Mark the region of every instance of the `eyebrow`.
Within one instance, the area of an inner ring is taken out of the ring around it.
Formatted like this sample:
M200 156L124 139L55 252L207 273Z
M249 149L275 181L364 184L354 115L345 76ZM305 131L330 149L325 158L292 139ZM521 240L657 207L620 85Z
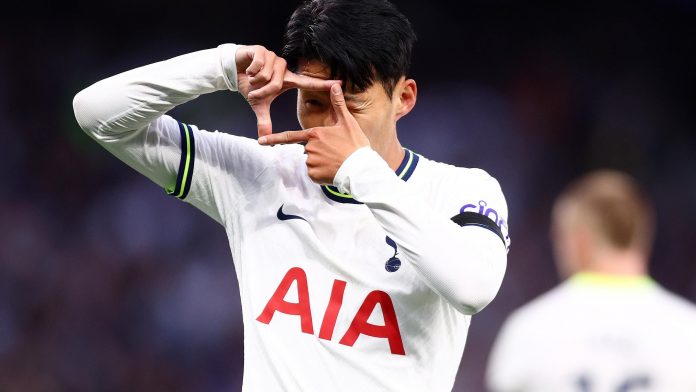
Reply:
M347 103L349 102L353 103L358 102L358 103L363 102L363 98L362 100L358 95L352 94L346 94L344 91L344 96L345 100ZM318 92L312 91L308 91L309 94L312 95L315 93L319 93ZM324 93L328 95L328 92L324 92Z
M358 96L354 95L345 95L344 93L344 97L347 103L348 102L353 102L360 101L360 99Z

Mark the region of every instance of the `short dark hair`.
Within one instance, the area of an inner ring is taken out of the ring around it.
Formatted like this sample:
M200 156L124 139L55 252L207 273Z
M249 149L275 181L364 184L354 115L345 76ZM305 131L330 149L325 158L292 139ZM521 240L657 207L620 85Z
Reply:
M327 65L330 70L330 78L343 80L345 86L356 91L363 91L376 82L380 82L390 98L397 80L408 74L410 66L412 47L416 37L408 19L402 14L388 0L308 0L300 4L291 17L286 28L283 56L288 62L291 69L296 70L299 60L317 60Z

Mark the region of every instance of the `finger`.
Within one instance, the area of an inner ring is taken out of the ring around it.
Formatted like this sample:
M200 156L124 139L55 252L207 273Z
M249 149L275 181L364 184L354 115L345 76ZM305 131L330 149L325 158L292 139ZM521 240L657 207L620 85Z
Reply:
M341 86L338 84L333 84L331 87L331 92L330 97L332 105L336 114L338 118L339 122L349 117L350 113L347 108L345 101L345 98L342 92Z
M262 86L268 83L271 79L273 74L277 56L272 52L266 51L264 55L264 62L263 66L260 71L259 71L250 77L249 81L252 86Z
M327 80L296 74L288 70L285 74L284 87L287 89L296 88L315 91L329 91L333 84L340 84L341 80Z
M255 46L252 54L253 58L250 64L245 71L247 76L252 77L260 71L264 67L265 63L265 55L267 51L264 47L260 46Z
M236 62L238 66L238 69L246 69L250 65L253 60L254 56L254 48L250 46L240 45L235 55Z
M306 130L294 131L287 131L279 133L271 134L260 137L258 141L260 145L269 145L286 144L307 142L310 137L310 129Z
M257 105L252 105L252 109L256 115L257 121L258 136L261 137L268 135L272 133L272 123L270 111L270 102L268 103L264 103Z
M282 92L284 75L287 65L284 59L280 58L277 58L274 65L271 80L264 86L249 93L248 97L252 100L261 100L270 97L274 98Z

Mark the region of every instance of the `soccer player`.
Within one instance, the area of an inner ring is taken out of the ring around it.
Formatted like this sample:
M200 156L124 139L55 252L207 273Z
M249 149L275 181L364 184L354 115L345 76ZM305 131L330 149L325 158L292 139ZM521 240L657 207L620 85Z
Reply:
M648 262L655 224L651 206L634 181L626 175L615 171L599 171L587 175L571 184L556 201L552 215L552 239L557 264L562 277L569 277L565 282L513 313L505 323L496 341L490 358L487 375L488 388L494 392L528 391L581 392L696 391L696 307L659 286L648 276Z
M416 82L408 76L411 52L415 36L407 19L386 0L313 0L299 5L287 25L283 58L262 47L227 44L138 68L98 82L75 95L75 117L84 131L115 156L166 189L168 193L195 206L224 226L228 236L241 294L245 335L244 389L251 391L343 391L450 391L462 355L470 319L495 297L505 272L508 243L506 202L497 181L481 169L460 168L432 161L399 145L396 122L414 108L417 94ZM258 119L258 141L202 129L165 115L171 109L204 94L222 90L239 92L248 100ZM269 108L274 98L288 89L298 89L297 110L301 130L273 134Z

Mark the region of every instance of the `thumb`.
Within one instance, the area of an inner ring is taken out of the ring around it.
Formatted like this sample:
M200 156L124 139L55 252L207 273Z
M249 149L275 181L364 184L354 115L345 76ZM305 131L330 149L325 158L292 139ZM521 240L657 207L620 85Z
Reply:
M342 121L347 118L350 114L346 106L345 99L340 84L336 83L331 86L331 92L330 96L331 102L335 112L339 121Z
M252 108L256 115L257 119L258 136L260 137L270 135L272 132L272 122L270 112L270 104L261 104Z

